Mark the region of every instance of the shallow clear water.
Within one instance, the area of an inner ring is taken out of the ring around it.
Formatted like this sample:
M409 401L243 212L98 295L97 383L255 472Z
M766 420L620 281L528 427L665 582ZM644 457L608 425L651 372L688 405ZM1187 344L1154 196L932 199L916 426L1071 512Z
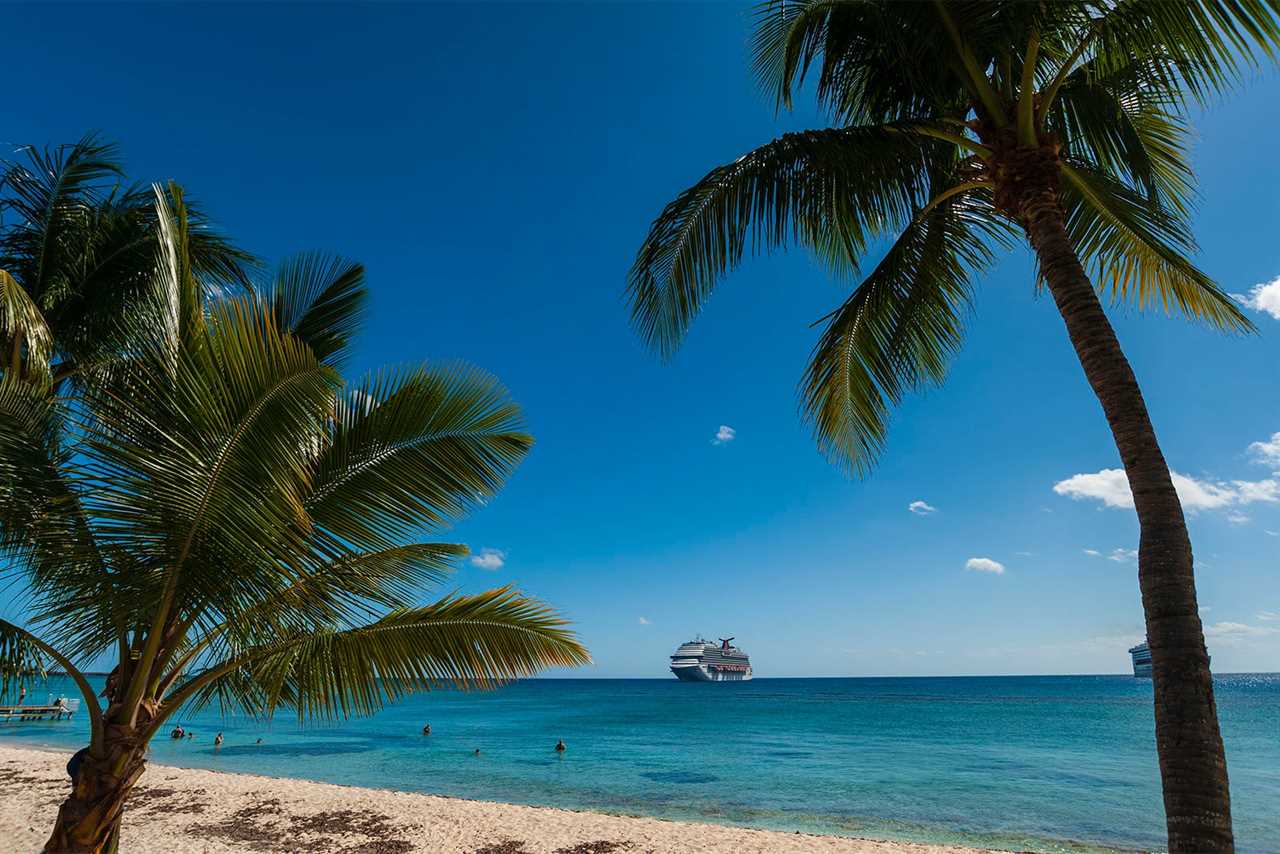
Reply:
M198 735L192 742L155 741L152 760L167 764L418 791L472 798L871 837L956 842L1032 851L1083 851L1103 847L1162 850L1163 826L1149 681L1119 676L829 679L759 679L745 683L681 683L673 680L530 680L490 693L439 692L407 699L374 717L335 725L299 727L286 716L269 725L207 712L182 721ZM1217 696L1230 767L1237 840L1241 852L1280 852L1280 674L1218 676ZM83 716L71 723L0 723L0 744L82 745L87 726ZM218 751L211 742L219 729L227 738ZM559 757L552 748L561 737L569 750ZM53 693L71 689L51 679ZM428 721L434 730L428 738L419 733Z

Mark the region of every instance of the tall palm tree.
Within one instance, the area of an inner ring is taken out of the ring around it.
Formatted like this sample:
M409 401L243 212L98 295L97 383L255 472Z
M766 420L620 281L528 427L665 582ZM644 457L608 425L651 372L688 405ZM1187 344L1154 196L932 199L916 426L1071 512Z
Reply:
M213 703L264 717L286 707L305 720L372 713L390 699L445 683L482 688L548 667L581 665L589 658L561 616L509 587L417 604L422 587L439 583L466 548L423 540L495 493L530 446L518 408L493 378L466 366L384 369L348 385L338 371L365 299L361 267L310 255L284 265L271 290L208 302L192 261L190 221L178 187L154 195L157 251L147 303L126 335L129 352L101 367L87 368L70 403L13 374L0 379L0 548L28 594L29 618L22 626L0 620L0 673L19 674L57 665L79 685L91 724L91 740L46 846L49 852L115 851L125 800L144 770L146 745L175 713ZM102 660L115 661L100 702L81 667Z
M1227 773L1195 589L1191 546L1182 510L1143 399L1098 295L1169 307L1227 330L1249 330L1250 324L1228 297L1187 258L1195 250L1188 223L1193 191L1186 150L1189 105L1228 88L1245 68L1280 42L1276 0L1164 2L894 2L890 0L771 0L760 7L753 53L755 72L783 109L807 80L834 126L784 136L712 171L669 204L655 220L630 272L628 295L639 334L665 357L676 348L714 286L749 253L804 246L839 274L853 273L869 248L886 238L887 251L827 321L801 386L802 409L823 452L853 473L866 474L884 445L890 410L907 392L943 380L949 357L959 345L974 283L1002 249L1026 239L1038 263L1038 285L1048 288L1113 433L1131 487L1141 528L1139 579L1153 661L1156 728L1170 851L1230 851L1233 845Z
M90 133L74 144L25 149L25 157L0 162L0 369L32 381L52 380L55 386L77 375L82 367L111 359L128 345L121 337L136 320L137 304L150 286L156 250L156 209L151 187L126 184L117 148ZM187 199L190 252L195 275L202 288L229 287L240 291L250 286L255 259L213 230L195 205Z

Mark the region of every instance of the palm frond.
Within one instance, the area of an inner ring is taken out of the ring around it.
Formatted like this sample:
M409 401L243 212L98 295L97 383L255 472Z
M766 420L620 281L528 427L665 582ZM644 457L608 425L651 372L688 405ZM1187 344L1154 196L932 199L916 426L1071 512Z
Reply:
M272 292L264 297L270 302L278 327L307 343L320 361L329 364L340 363L353 336L363 322L367 301L363 264L317 253L306 253L284 261L277 271Z
M76 143L42 149L27 147L27 164L10 161L5 164L2 182L5 193L0 202L0 208L15 220L15 227L7 229L0 243L0 265L23 283L35 304L45 306L67 289L65 254L74 251L86 220L88 206L105 197L112 183L120 178L121 170L116 147L103 142L94 134L88 134Z
M1087 67L1069 77L1062 87L1046 119L1046 126L1062 140L1065 155L1071 159L1089 161L1108 173L1121 178L1139 190L1155 205L1183 214L1191 208L1194 183L1188 156L1188 138L1190 133L1186 119L1176 107L1123 86L1114 86L1091 78Z
M673 353L720 278L740 264L746 252L758 253L796 244L808 247L839 240L849 258L860 258L870 238L901 225L923 201L921 176L927 153L942 144L902 127L881 126L790 133L712 171L673 200L655 220L631 267L627 291L634 326L646 343L668 356Z
M0 358L0 364L5 370L21 372L25 368L31 377L37 381L50 379L50 360L53 349L53 336L40 310L27 293L7 271L0 269L0 332L11 344L12 354L2 354L11 357L12 361Z
M12 684L23 686L28 683L43 679L46 675L47 662L46 657L37 645L33 643L29 634L10 622L0 619L0 697L5 697L9 692Z
M1173 211L1160 208L1119 181L1091 168L1085 163L1062 166L1065 179L1062 196L1068 215L1067 227L1073 243L1100 290L1107 291L1117 301L1133 300L1140 308L1159 303L1167 312L1175 306L1184 314L1225 330L1248 331L1254 326L1233 299L1187 257L1197 249L1185 219Z
M1106 6L1090 25L1096 31L1095 65L1102 74L1131 65L1137 57L1148 61L1147 70L1151 84L1173 95L1185 92L1203 103L1222 94L1238 82L1244 70L1258 65L1260 60L1274 58L1280 45L1280 6L1269 0L1187 0L1183 2L1144 2L1140 0L1124 0Z
M205 673L214 677L202 685L200 674L192 678L189 689L175 692L175 705L190 697L196 709L212 702L269 716L279 707L295 709L300 719L324 719L370 714L406 693L428 690L449 684L464 688L486 688L551 667L572 667L589 663L590 658L564 620L544 604L506 587L471 596L450 596L426 607L398 610L369 625L338 631L312 633L271 647L244 650L227 663L213 666Z
M473 507L495 494L533 442L525 432L521 411L496 379L465 364L439 367L429 366L375 373L346 394L337 409L333 431L320 454L306 506L316 525L338 540L366 551L388 548L423 529L437 529L452 523Z
M857 476L870 472L885 442L891 412L906 393L943 380L950 357L961 343L965 316L972 301L972 279L992 262L991 243L1004 241L988 199L979 192L954 196L913 220L871 273L833 316L815 349L801 387L801 409L821 450L833 461Z

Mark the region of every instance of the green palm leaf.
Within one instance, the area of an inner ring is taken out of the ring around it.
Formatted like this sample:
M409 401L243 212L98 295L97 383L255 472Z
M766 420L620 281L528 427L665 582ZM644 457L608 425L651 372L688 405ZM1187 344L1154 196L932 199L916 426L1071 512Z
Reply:
M1062 167L1066 180L1062 195L1068 212L1068 230L1085 264L1091 267L1095 284L1118 300L1133 300L1141 307L1158 304L1167 311L1175 307L1189 317L1202 320L1220 328L1237 331L1252 331L1253 325L1235 302L1206 274L1200 270L1186 257L1197 248L1184 220L1174 213L1157 207L1121 183L1082 164Z
M245 708L269 716L279 707L295 709L300 719L325 719L370 714L403 694L451 684L461 687L487 687L555 666L581 666L591 660L562 619L541 603L506 587L471 596L450 596L426 607L398 610L369 625L337 631L312 633L262 648L244 650L226 662L212 666L176 692L172 702L175 707L190 699L196 709L216 700L226 708Z
M830 320L815 350L801 387L802 409L822 452L851 472L862 476L870 470L884 444L891 410L906 393L943 380L950 357L961 344L965 316L972 301L972 278L992 263L990 241L1004 236L993 230L990 204L977 194L953 197L911 222L881 261Z
M307 343L320 361L330 365L340 363L353 335L363 322L367 299L363 266L357 263L316 253L307 253L284 261L276 273L273 290L265 297L270 303L278 327Z
M421 530L446 526L494 494L531 446L519 408L510 400L505 389L488 374L464 365L438 367L428 366L375 373L347 394L338 407L332 431L316 463L312 487L305 504L313 521L332 537L362 549L381 550Z
M794 244L813 247L839 243L850 260L860 257L870 239L905 222L924 200L920 174L931 141L904 128L885 127L809 131L786 135L708 173L702 180L676 197L655 220L630 269L628 291L633 323L644 341L665 355L672 354L721 276L740 265L745 254L771 250Z

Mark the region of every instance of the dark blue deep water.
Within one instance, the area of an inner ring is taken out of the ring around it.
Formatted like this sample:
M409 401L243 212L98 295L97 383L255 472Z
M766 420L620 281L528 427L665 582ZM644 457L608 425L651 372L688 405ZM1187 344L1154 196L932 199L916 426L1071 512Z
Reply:
M1120 676L1068 677L761 679L746 683L697 684L663 680L530 680L487 694L445 691L407 699L370 719L301 728L288 716L267 724L205 712L183 722L198 733L194 742L155 741L153 762L484 799L793 830L898 839L959 842L1018 850L1083 851L1103 847L1162 850L1163 826L1149 681ZM1241 852L1280 852L1280 674L1218 676L1217 695L1230 768L1237 840ZM0 744L34 744L71 749L84 742L84 718L71 723L0 723ZM551 750L559 737L569 745L563 757ZM219 729L227 740L219 751L211 743ZM429 738L419 733L426 721L434 728ZM69 690L51 679L50 692Z

